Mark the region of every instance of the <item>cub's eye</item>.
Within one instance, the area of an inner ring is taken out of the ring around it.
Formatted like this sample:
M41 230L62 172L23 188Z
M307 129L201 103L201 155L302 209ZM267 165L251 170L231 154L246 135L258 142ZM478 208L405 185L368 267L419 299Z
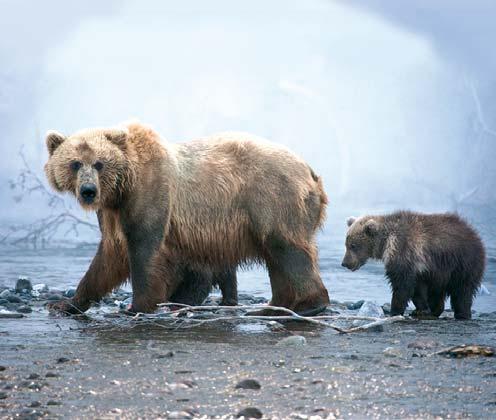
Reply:
M74 161L70 163L70 169L75 172L76 172L80 169L82 165L81 162L77 161Z
M98 161L93 165L94 167L97 171L101 171L102 170L104 165L103 164L101 161Z
M352 250L356 250L358 247L358 245L353 243L353 244L350 245L350 249Z

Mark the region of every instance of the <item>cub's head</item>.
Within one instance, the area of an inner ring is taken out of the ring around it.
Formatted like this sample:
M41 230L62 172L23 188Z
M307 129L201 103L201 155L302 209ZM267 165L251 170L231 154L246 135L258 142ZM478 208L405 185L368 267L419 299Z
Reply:
M364 217L356 218L352 217L347 220L348 230L346 238L346 252L341 265L353 271L357 270L366 263L368 259L374 257L374 250L376 247L381 228L380 222L376 219L370 216L362 216Z
M49 131L46 136L46 143L49 155L49 159L45 166L45 172L51 186L58 191L73 193L83 208L90 210L116 205L130 176L129 162L126 156L128 133L127 129L115 128L117 129L91 129L82 131L70 136L66 136L54 131Z

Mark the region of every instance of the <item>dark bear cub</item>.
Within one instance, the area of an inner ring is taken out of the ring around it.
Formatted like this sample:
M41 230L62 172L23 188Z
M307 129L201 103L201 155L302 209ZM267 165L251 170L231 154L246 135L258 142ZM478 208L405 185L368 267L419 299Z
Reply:
M456 214L423 214L406 211L401 211L388 215L365 216L347 219L349 228L346 239L346 253L341 265L355 272L370 258L381 260L385 263L386 275L392 288L391 315L402 315L411 299L416 307L415 316L420 317L439 317L444 309L445 298L449 295L454 313L456 319L470 319L473 299L480 286L485 267L485 252L483 244L477 232Z

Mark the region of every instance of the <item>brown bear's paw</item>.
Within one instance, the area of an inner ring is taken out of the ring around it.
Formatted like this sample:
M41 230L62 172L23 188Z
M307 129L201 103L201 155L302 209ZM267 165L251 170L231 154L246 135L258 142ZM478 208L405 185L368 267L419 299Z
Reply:
M73 300L67 299L66 300L62 300L47 304L46 306L50 314L57 314L71 316L69 315L74 315L83 314L85 310L74 303Z
M434 316L430 311L426 311L414 310L411 312L411 316L420 320L434 320L438 318L439 317Z
M231 299L222 299L219 304L221 306L237 306L238 304L237 300Z

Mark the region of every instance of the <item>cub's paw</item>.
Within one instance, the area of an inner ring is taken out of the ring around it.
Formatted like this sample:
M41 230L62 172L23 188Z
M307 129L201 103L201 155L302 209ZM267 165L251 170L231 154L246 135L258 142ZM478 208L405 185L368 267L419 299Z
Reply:
M62 300L47 304L46 306L50 313L51 314L57 314L70 316L69 315L83 314L83 311L69 299L65 299L67 300Z

